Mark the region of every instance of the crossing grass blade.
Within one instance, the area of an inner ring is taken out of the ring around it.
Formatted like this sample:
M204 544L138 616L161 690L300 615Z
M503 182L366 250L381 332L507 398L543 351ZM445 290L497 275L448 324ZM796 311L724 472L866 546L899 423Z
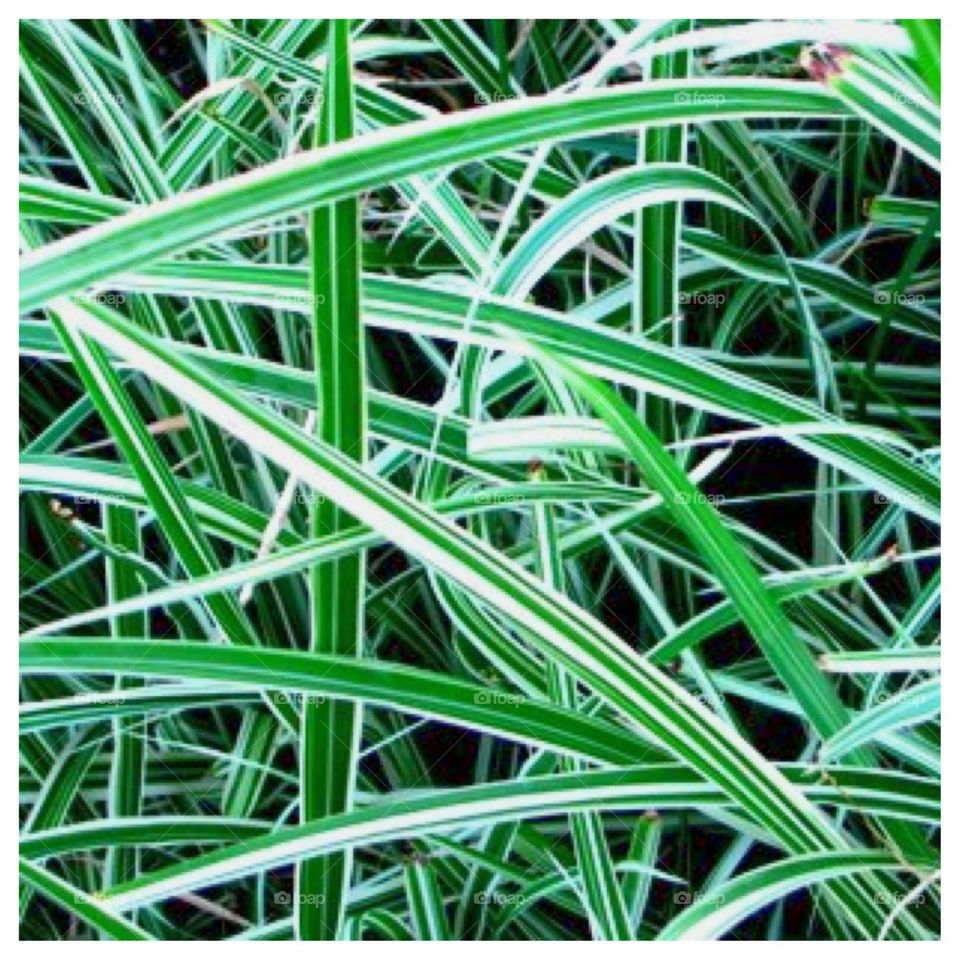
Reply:
M360 245L358 205L353 197L313 210L308 227L311 265L312 328L318 417L317 435L361 464L366 460L366 403L364 379L364 332L360 317ZM306 701L301 712L301 822L350 810L356 778L361 705L353 703ZM311 649L318 653L358 657L363 649L365 554L362 550L314 567L310 575ZM350 851L301 864L298 880L298 918L300 939L338 939L349 891L351 866ZM323 100L317 124L316 143L320 146L350 139L354 134L352 71L348 21L334 21L330 23ZM336 503L319 496L311 510L311 535L316 538L335 535L352 523Z

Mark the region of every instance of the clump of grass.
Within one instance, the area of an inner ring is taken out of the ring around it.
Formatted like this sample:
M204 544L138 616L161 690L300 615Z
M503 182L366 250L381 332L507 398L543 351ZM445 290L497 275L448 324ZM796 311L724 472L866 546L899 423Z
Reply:
M930 939L939 936L939 26L938 22L268 21L247 22L25 21L21 28L21 934L23 938L212 939Z

